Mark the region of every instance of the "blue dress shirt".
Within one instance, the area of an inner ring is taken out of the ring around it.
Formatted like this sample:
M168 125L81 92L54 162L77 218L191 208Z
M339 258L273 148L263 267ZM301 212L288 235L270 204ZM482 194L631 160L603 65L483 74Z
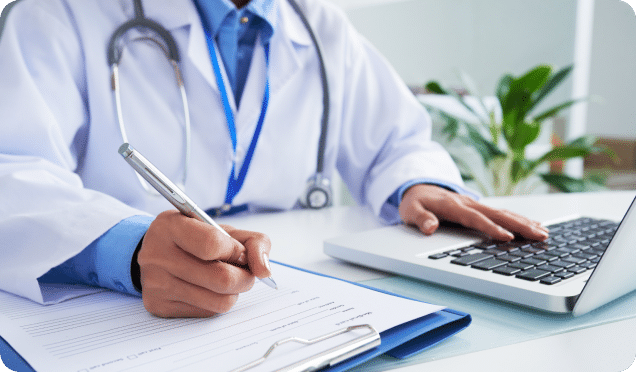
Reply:
M275 0L253 0L239 10L230 0L195 0L205 31L216 41L235 100L238 108L249 70L253 53L257 38L262 45L269 42L276 24Z
M263 44L269 42L276 26L275 0L251 0L245 7L238 9L230 0L194 0L206 31L215 39L238 107L247 77L256 40ZM108 288L121 292L140 295L131 278L131 261L136 248L152 222L152 218L145 216L134 216L123 220L103 234L77 255L51 270L37 280L43 283L50 282L72 282ZM404 184L387 200L382 215L395 215L395 210L399 205L404 193L411 185L425 183L438 185L462 194L475 195L458 186L431 179L417 179Z

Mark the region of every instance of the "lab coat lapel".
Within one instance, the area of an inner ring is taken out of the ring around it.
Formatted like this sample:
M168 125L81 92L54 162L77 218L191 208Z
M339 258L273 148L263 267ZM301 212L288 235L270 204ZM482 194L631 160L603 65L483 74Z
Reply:
M311 41L299 18L290 7L286 0L278 2L279 10L276 30L270 41L269 71L270 99L295 75L302 70L302 60L299 56L300 50L312 45ZM236 123L240 144L246 149L251 141L262 107L265 84L265 72L266 66L264 49L257 40L258 45L255 49L245 87L236 119ZM237 155L240 163L242 155L239 151Z
M286 82L297 73L302 70L301 66L302 62L299 56L300 51L311 45L311 40L299 17L290 6L286 0L280 0L279 3L278 23L277 28L272 37L270 49L270 87L272 95L275 95Z
M197 69L206 81L215 92L219 92L213 71L205 34L201 22L198 12L192 0L155 0L144 2L144 8L147 17L158 22L171 32L183 27L189 27L187 46L187 51L182 48L181 53L182 60L188 59ZM235 108L233 97L230 97L231 105ZM226 76L222 66L221 66L223 75Z

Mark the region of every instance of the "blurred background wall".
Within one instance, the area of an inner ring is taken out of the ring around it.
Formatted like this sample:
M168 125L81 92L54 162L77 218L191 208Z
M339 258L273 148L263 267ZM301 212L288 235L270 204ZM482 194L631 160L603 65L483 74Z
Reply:
M391 63L408 86L420 86L430 80L437 80L447 87L462 86L460 74L465 73L474 80L475 95L493 95L499 79L505 73L519 75L539 64L549 64L558 69L570 64L576 65L573 74L542 105L547 107L571 98L590 97L589 101L566 111L551 130L567 140L586 134L599 136L603 144L614 149L621 159L616 165L606 157L591 157L584 162L575 160L568 163L567 173L579 176L588 171L611 168L607 186L617 189L636 189L636 14L628 3L617 0L331 0L343 8L353 24ZM549 146L550 133L542 133L543 144Z

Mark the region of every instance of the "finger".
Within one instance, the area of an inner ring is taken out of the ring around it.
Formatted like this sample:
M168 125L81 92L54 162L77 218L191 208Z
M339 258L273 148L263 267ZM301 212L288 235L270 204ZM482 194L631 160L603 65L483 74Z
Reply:
M419 203L413 203L404 209L402 219L405 223L416 226L420 231L426 235L430 235L434 233L439 226L439 221L437 217L432 213L425 208Z
M195 307L186 303L167 301L155 304L150 301L144 301L144 306L148 312L158 317L167 318L202 318L211 317L217 313Z
M269 253L271 249L271 243L269 237L264 234L250 231L235 229L230 232L233 237L242 244L245 248L249 268L252 274L259 278L263 278L271 276L271 268L269 262Z
M509 230L520 234L527 239L540 240L546 240L548 236L548 230L542 226L537 222L515 213L507 210L491 208L482 204L474 206L474 207L494 222L504 227Z
M221 294L234 294L246 292L254 285L254 276L249 271L231 264L218 261L204 261L177 249L173 256L165 259L161 262L155 262L157 267L162 267L168 273L174 277L202 288Z
M172 241L180 248L200 259L209 261L214 260L221 260L226 262L242 264L246 261L241 261L241 256L245 253L245 248L237 241L217 228L211 225L180 214L171 216L168 233Z
M150 286L144 288L144 295L150 299L154 299L155 310L166 314L166 309L161 308L169 303L178 303L187 304L210 313L223 313L229 311L236 302L238 298L238 294L226 294L216 293L205 288L197 286L174 277L170 277L169 280L161 282L152 282Z
M461 223L462 225L485 233L495 240L506 241L514 239L514 235L503 227L497 224L480 212L472 207L459 204L454 208L451 208L448 212L447 219L453 222Z

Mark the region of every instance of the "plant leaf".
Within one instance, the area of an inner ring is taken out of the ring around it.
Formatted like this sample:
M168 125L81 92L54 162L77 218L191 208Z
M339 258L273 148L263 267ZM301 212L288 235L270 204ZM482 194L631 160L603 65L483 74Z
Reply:
M597 140L596 136L586 135L576 139L565 145L555 147L536 160L531 162L529 172L534 171L541 163L559 160L566 160L577 157L581 157L608 151L603 147L596 145Z
M440 112L440 115L445 119L446 123L441 132L448 135L448 140L453 141L457 137L460 125L459 120L444 113L445 112Z
M541 88L541 89L533 94L532 103L528 111L528 114L554 89L566 78L573 69L573 65L569 65L560 70L549 78Z
M519 84L522 89L526 90L532 94L538 91L545 85L549 78L552 72L552 67L547 65L540 65L535 67L527 72L521 77L517 79L516 83Z
M425 88L429 91L436 94L444 94L444 95L448 94L448 92L442 88L441 84L439 82L435 81L428 81L430 82L426 83Z
M505 157L506 154L502 151L495 145L491 142L487 140L474 128L470 125L466 125L468 132L468 138L461 138L465 143L473 147L481 156L483 160L486 165L495 157Z
M554 116L559 112L575 104L584 100L586 100L582 98L580 99L575 99L567 101L551 108L534 117L534 120L540 122L546 119Z
M513 76L509 74L505 74L507 75L502 76L498 84L496 91L496 95L498 99L503 110L506 103L507 97L510 90L511 85L514 80Z
M590 179L578 179L563 174L551 173L540 174L541 178L547 183L558 189L560 192L574 192L597 191L606 189L604 186L596 182L598 180Z
M515 152L523 152L526 146L538 138L540 132L541 126L539 122L534 121L527 123L523 121L516 121L508 119L504 121L504 137L505 137L509 148Z
M521 180L525 178L531 173L529 170L531 166L531 162L525 159L516 159L512 161L511 168L511 178L514 183L518 183Z

